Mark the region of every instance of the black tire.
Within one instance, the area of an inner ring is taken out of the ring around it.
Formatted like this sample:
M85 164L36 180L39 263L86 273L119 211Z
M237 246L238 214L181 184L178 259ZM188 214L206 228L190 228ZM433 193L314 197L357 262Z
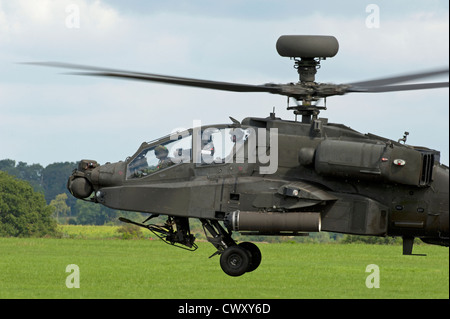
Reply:
M250 265L250 256L249 252L245 249L239 246L230 246L221 254L220 259L220 264L223 271L227 274L231 276L241 276L246 272Z
M251 272L258 268L260 264L262 259L262 255L259 248L253 243L249 242L243 242L238 245L238 246L243 248L249 252L250 254L250 264L247 270L247 272Z

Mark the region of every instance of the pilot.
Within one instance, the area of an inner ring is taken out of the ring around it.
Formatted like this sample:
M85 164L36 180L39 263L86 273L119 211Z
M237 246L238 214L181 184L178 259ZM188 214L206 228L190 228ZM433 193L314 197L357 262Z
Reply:
M233 144L233 146L230 153L226 158L226 162L229 162L233 160L233 157L236 161L236 163L243 163L244 161L244 149L243 147L246 140L248 136L246 131L240 128L236 128L229 131L230 139Z
M166 168L174 164L168 156L169 152L167 148L166 147L162 145L158 145L155 149L154 152L157 159L158 157L159 161L157 168L158 170Z
M235 128L229 131L231 141L234 143L244 142L246 138L245 131L239 128Z

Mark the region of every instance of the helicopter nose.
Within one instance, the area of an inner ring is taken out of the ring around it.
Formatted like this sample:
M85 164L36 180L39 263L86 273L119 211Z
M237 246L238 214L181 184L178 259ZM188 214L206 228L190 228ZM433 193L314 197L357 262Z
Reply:
M93 190L92 184L84 177L77 177L79 178L75 178L71 181L69 180L68 190L77 198L82 199L89 197Z
M91 173L93 169L95 169L99 164L95 161L87 160L83 160L79 162L78 167L69 178L67 185L67 187L71 194L77 198L82 199L86 198L90 196L94 190L93 186L90 180Z

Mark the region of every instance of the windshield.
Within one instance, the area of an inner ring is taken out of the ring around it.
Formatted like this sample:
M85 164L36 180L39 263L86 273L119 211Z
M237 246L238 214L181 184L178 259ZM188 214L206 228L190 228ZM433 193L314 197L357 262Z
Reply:
M201 154L200 152L201 163L205 164L232 163L234 159L234 155L242 148L250 133L249 130L245 130L240 128L224 128L220 129L214 128L208 128L203 130L201 136Z
M144 177L163 169L182 163L196 163L201 165L205 165L225 163L232 163L236 153L236 162L243 162L243 146L245 142L250 134L250 130L246 130L239 128L206 128L202 130L193 130L196 137L193 144L193 135L188 131L178 134L171 135L170 140L163 142L154 144L142 150L128 165L127 174L127 178L137 178Z
M170 140L144 149L129 163L127 171L127 178L134 178L143 177L170 166L184 162L190 162L191 157L192 135L185 131L185 134L175 135L174 140Z

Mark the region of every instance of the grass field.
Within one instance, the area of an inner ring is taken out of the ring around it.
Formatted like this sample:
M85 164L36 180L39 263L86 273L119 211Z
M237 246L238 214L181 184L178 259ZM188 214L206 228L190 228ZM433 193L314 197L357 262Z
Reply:
M0 238L0 298L112 298L207 299L214 298L249 299L347 298L449 298L449 248L427 245L421 245L414 248L414 253L428 256L402 256L400 246L367 245L361 244L258 244L263 256L262 265L255 271L236 278L225 275L219 267L219 257L207 258L215 251L210 243L198 242L199 248L195 253L171 247L161 241L145 239L135 240L66 238L54 239ZM379 266L380 288L366 288L366 278L371 274L365 270L370 263ZM76 264L79 268L80 288L67 288L66 279L72 272L65 272L68 264Z

